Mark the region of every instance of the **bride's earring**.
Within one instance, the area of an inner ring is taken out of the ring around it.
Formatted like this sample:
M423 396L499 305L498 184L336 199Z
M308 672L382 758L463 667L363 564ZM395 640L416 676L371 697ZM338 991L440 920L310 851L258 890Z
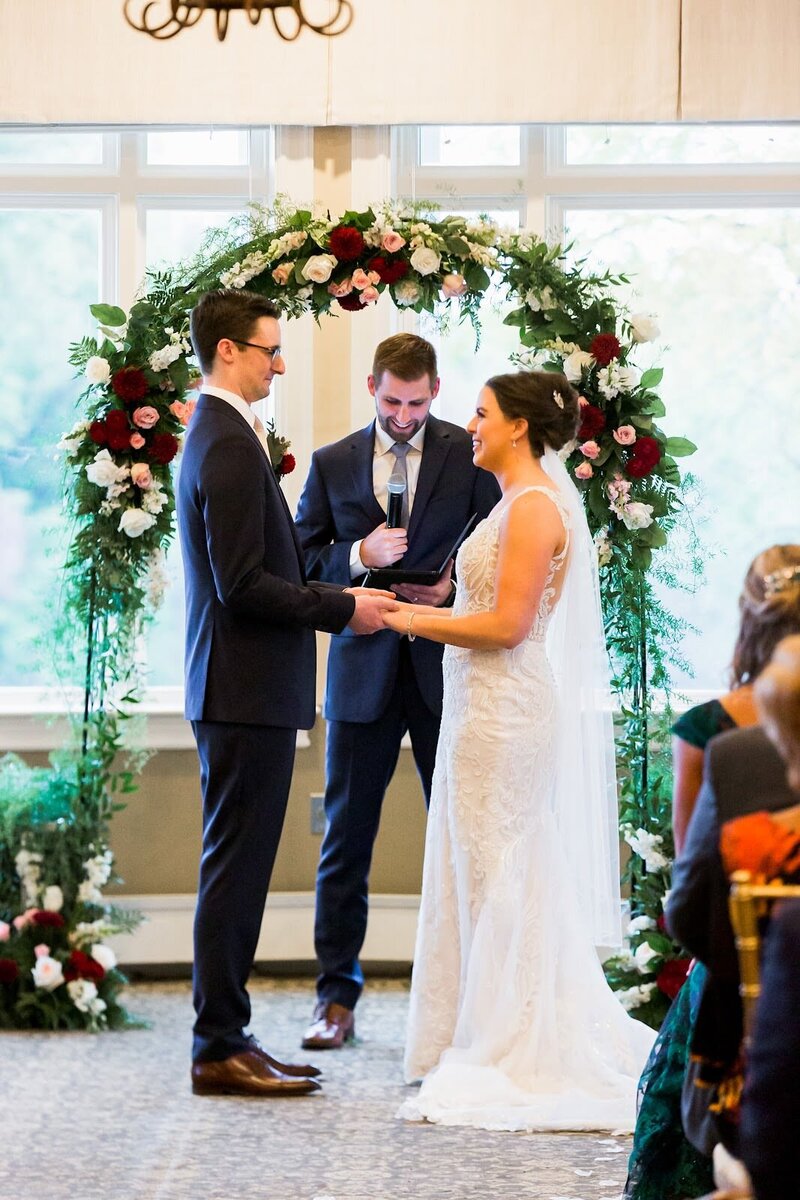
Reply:
M511 444L513 449L516 450L517 445L517 441L513 438Z

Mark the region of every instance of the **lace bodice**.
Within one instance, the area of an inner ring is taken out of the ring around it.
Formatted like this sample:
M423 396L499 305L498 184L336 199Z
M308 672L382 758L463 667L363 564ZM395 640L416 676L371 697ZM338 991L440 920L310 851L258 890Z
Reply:
M527 641L542 642L560 589L558 585L568 557L570 540L569 521L566 507L559 493L552 488L542 485L525 488L509 499L503 499L476 528L458 552L456 563L458 582L453 611L454 617L476 612L490 611L495 607L497 567L502 523L511 505L518 497L531 492L541 492L549 497L558 510L565 529L565 539L563 547L551 561L539 606L528 636Z

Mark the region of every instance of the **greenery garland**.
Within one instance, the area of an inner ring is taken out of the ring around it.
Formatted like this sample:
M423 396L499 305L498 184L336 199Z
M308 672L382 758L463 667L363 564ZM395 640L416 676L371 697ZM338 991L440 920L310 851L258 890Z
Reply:
M583 494L598 553L607 633L622 712L619 742L622 829L633 851L625 875L631 886L629 948L606 965L609 978L636 1016L658 1025L686 964L664 931L661 910L671 852L668 779L659 753L651 752L659 733L653 689L668 693L669 645L681 628L658 604L651 583L653 552L664 547L683 506L678 458L696 447L660 430L664 406L657 393L661 370L636 371L636 347L659 334L652 317L628 315L614 296L625 277L592 273L531 232L505 233L489 220L440 215L428 206L390 203L333 220L282 201L212 232L195 259L148 277L146 291L127 314L113 305L93 305L100 333L71 347L70 361L88 380L80 401L85 415L61 441L67 470L66 503L75 525L64 573L63 612L83 661L84 703L73 750L54 757L50 769L31 769L13 755L0 762L0 1027L102 1028L126 1021L116 996L123 981L102 938L136 925L136 917L106 904L100 890L113 871L107 831L119 795L132 790L136 763L117 773L125 723L141 691L134 650L144 622L156 609L165 584L162 559L175 531L172 466L194 403L185 399L194 379L187 318L198 297L212 288L247 288L274 300L288 317L341 309L358 314L388 292L395 304L446 321L453 308L480 333L480 305L492 283L502 285L514 307L505 320L520 330L519 366L563 370L581 393L582 426L566 462ZM272 429L269 449L278 478L295 466L287 444Z

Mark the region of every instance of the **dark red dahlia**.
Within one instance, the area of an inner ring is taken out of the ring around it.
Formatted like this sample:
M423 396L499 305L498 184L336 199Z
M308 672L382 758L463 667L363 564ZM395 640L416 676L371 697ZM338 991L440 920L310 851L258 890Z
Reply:
M106 426L105 422L97 420L91 423L89 430L89 436L95 443L101 446L105 445L108 441Z
M65 925L64 917L58 912L54 912L46 910L37 910L31 914L30 923L37 926L44 927L52 927L59 928Z
M129 448L130 441L131 427L127 414L119 409L112 409L107 414L105 420L106 437L109 448L113 450L121 450Z
M70 957L64 969L64 977L67 982L80 978L92 980L98 982L105 978L105 970L97 961L81 950L76 949L71 952Z
M124 402L131 403L141 400L148 392L148 385L144 374L139 367L123 367L112 376L111 382L113 390Z
M332 230L329 237L329 250L340 261L351 261L359 258L364 251L365 247L364 239L359 230L350 226L340 225Z
M617 338L613 334L604 333L596 335L588 350L600 366L606 366L620 353L621 345Z
M363 310L365 306L361 304L359 292L355 291L346 296L338 299L338 303L344 310L354 312Z
M156 433L153 438L149 448L150 456L153 460L165 466L172 461L177 453L179 448L179 443L177 439L174 435L167 433Z
M580 413L581 423L576 436L580 443L593 439L602 432L606 424L606 416L600 408L591 404L587 404L580 407Z
M649 474L661 459L661 448L657 439L647 436L638 438L627 460L625 469L631 478L643 478Z
M691 961L691 958L680 958L666 962L656 977L657 987L667 996L672 999L677 995L686 979Z
M400 258L388 260L380 255L368 261L368 269L378 274L382 282L386 284L392 284L397 282L408 274L409 267L407 262Z
M287 475L295 470L296 466L296 460L294 455L288 452L284 454L278 467L278 473L280 477Z
M8 958L0 958L0 984L10 984L15 982L19 977L19 967L15 960Z

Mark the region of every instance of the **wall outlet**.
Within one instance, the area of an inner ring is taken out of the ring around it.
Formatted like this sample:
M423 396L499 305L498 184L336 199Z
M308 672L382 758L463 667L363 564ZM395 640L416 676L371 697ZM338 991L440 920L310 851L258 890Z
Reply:
M320 836L324 834L325 828L324 795L321 793L312 793L310 796L310 830L311 834Z

